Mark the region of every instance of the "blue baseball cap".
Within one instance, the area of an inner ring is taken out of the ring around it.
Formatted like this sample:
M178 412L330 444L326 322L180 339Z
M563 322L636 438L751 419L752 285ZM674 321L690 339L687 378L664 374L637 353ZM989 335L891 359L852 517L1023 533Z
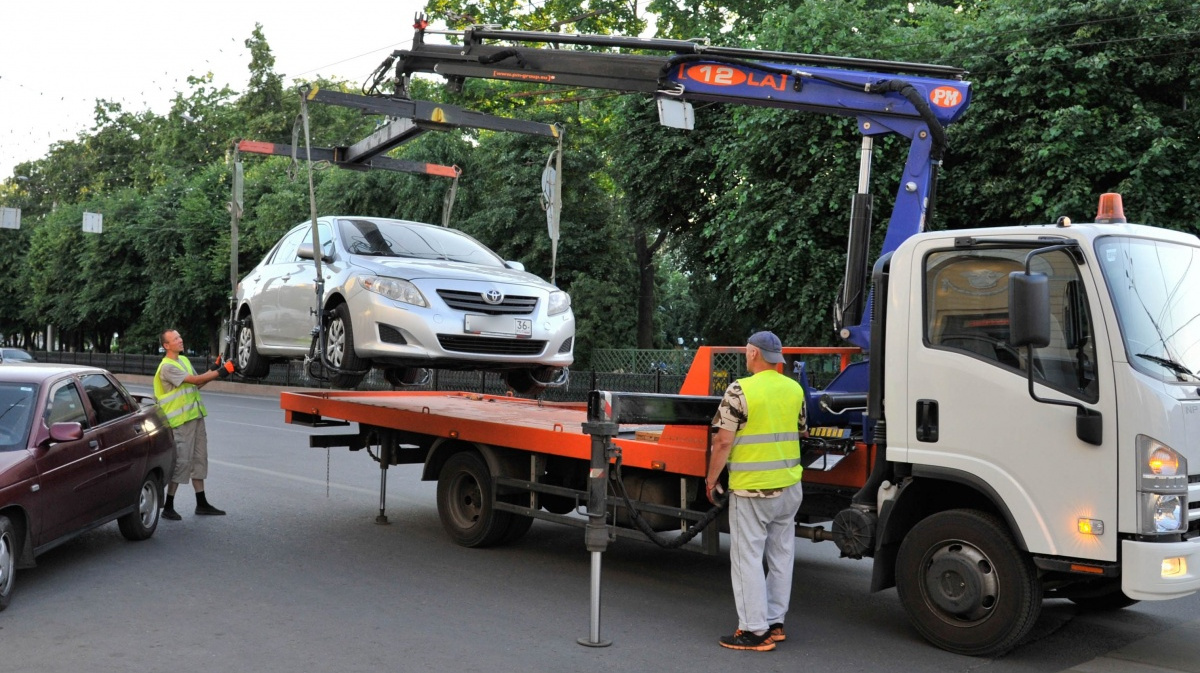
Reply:
M776 364L783 363L784 359L782 353L782 344L779 338L773 333L769 331L761 331L754 334L749 338L747 343L757 348L760 352L764 361L771 364Z

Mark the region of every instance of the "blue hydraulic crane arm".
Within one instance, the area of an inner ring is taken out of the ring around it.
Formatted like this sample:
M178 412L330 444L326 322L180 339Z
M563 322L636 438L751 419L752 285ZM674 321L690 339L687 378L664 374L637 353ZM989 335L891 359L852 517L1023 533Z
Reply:
M419 16L412 48L397 51L376 71L382 76L394 63L396 96L407 97L409 77L416 72L444 75L453 87L470 77L644 93L663 100L706 101L790 109L854 118L864 138L858 190L854 197L843 291L835 306L835 326L844 340L869 351L869 299L865 291L871 223L870 166L874 137L893 133L910 139L910 148L881 253L891 252L909 237L924 230L945 145L944 127L958 120L970 105L971 89L963 70L947 66L708 46L690 41L498 30L478 26L453 34L462 38L462 46L425 43L426 23ZM578 45L590 49L566 48L562 45ZM619 53L618 49L634 50L638 53Z

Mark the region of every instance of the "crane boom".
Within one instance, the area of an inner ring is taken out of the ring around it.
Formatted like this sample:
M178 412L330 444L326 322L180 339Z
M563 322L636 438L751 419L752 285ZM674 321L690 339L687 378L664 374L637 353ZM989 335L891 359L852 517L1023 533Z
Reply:
M716 102L788 109L853 118L864 138L858 193L854 197L843 291L835 307L835 326L846 341L866 350L870 345L870 299L865 291L870 233L869 175L872 139L891 133L909 138L910 147L881 254L892 251L907 238L923 230L935 190L937 172L945 147L944 127L960 119L969 105L972 90L963 70L949 66L709 46L692 41L500 30L478 26L462 31L463 45L430 44L425 41L425 21L418 21L412 48L394 51L397 96L406 96L412 74L431 73L444 76L455 87L468 77L651 94L660 100Z

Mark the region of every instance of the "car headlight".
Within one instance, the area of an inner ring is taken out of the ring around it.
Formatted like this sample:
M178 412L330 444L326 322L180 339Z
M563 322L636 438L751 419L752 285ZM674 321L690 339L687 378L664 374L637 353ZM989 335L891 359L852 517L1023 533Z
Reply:
M550 293L548 307L548 315L555 315L564 312L570 308L571 303L569 294L561 291L555 291Z
M393 300L421 307L428 307L428 303L415 285L408 281L392 278L373 276L364 276L359 279L361 285L366 289Z
M1139 435L1137 439L1138 481L1138 508L1139 532L1143 534L1179 533L1187 529L1188 523L1186 514L1188 510L1187 498L1188 474L1186 457L1165 444L1144 435Z

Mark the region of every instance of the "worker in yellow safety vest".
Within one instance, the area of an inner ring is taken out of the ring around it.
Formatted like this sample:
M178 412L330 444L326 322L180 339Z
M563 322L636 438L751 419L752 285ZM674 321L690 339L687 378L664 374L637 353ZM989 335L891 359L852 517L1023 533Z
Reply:
M720 637L719 643L725 648L767 652L786 639L783 624L790 600L795 540L795 517L802 501L800 440L806 431L803 389L797 381L778 372L776 365L784 362L781 342L775 334L763 331L751 336L746 347L746 368L752 375L729 384L712 424L716 430L706 477L706 491L710 502L723 490L718 479L727 466L728 471L731 577L739 624L733 635ZM762 572L765 559L768 573Z
M225 378L236 369L232 362L219 360L211 369L198 374L186 356L182 355L184 349L183 340L178 331L168 329L161 334L161 341L165 354L156 372L153 381L155 396L161 409L165 412L175 440L176 450L174 463L161 516L169 520L181 520L181 515L174 509L174 495L179 485L190 481L195 491L197 503L195 511L196 515L223 515L227 513L211 505L206 499L204 482L208 471L207 437L204 419L207 414L198 389L216 378Z

